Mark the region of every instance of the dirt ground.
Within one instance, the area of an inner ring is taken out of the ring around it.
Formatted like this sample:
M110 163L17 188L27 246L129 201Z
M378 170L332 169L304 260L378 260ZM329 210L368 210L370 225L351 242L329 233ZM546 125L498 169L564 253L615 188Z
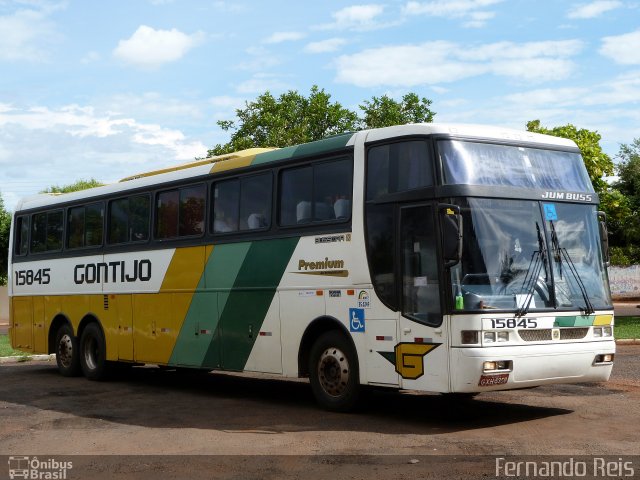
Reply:
M0 456L0 479L4 477L7 456L71 457L76 465L67 478L339 478L480 478L494 475L495 456L550 455L565 457L583 455L635 457L635 475L640 476L640 346L619 346L612 379L608 383L546 386L528 390L485 393L468 402L456 402L443 395L370 391L363 412L354 414L327 413L316 407L307 381L286 381L267 377L249 378L243 375L188 373L136 367L108 382L90 382L82 378L63 378L52 363L26 363L0 366Z

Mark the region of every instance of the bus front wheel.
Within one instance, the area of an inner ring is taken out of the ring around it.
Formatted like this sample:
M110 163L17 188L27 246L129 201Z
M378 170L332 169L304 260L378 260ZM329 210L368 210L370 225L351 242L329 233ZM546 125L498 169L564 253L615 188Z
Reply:
M357 356L354 348L344 334L337 331L329 331L320 336L313 345L310 354L309 362L310 382L316 400L325 409L335 411L348 411L353 409L357 404L360 394L359 374Z
M80 340L80 363L84 376L90 380L100 380L105 378L107 372L106 351L106 343L101 329L97 323L91 323L83 330Z
M65 323L57 330L56 334L55 345L56 361L59 372L64 376L69 377L77 376L81 373L79 347L77 338L74 334L72 327Z

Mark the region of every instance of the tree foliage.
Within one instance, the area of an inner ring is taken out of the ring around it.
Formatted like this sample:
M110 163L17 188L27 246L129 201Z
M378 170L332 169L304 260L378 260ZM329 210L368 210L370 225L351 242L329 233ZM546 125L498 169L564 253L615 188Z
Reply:
M618 191L623 202L624 211L620 223L620 236L622 237L623 243L628 245L640 243L640 138L635 138L632 144L622 144L617 155L619 162L616 169L619 177L618 181L614 184L614 188Z
M359 107L363 112L363 117L336 102L331 102L331 95L314 85L307 97L296 91L289 91L276 98L268 91L257 97L254 101L246 102L245 108L236 109L236 120L224 120L216 122L224 131L231 132L230 142L224 144L218 144L207 153L208 157L254 147L284 147L319 140L332 135L368 128L373 128L413 122L431 122L435 114L430 109L431 101L425 98L420 98L414 93L406 94L399 103L386 95L366 101Z
M71 184L62 186L54 185L49 187L45 190L44 190L39 193L49 193L58 194L67 193L84 190L96 187L103 186L104 184L92 178L88 180L81 179Z
M3 199L0 196L0 285L6 285L7 277L9 242L11 215L5 208Z
M614 165L612 160L608 155L604 153L600 145L601 135L596 132L585 129L579 129L571 124L555 127L550 129L542 126L540 120L534 120L527 123L527 130L531 132L540 133L570 139L576 143L580 150L588 173L595 190L598 194L607 190L608 186L603 177L614 175Z
M543 127L538 119L527 123L527 130L532 132L546 134L565 138L573 140L580 149L586 169L594 188L600 199L600 208L606 213L609 236L611 244L617 246L624 243L623 234L626 218L629 214L628 202L625 196L618 190L607 183L604 177L614 175L614 164L612 160L602 149L600 145L601 135L597 132L578 128L571 124L549 128Z
M363 128L375 128L412 123L432 122L435 114L430 108L432 101L425 98L420 99L418 95L414 93L409 93L404 95L401 102L396 101L386 95L379 97L373 97L371 101L365 101L360 107L364 114L362 120Z

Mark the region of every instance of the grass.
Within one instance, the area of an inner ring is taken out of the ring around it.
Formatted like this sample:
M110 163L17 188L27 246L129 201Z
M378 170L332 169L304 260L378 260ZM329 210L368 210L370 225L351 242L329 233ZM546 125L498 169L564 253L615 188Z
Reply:
M25 358L29 356L26 353L12 349L10 344L10 340L8 335L0 335L0 357L16 356L25 357Z
M616 317L615 320L614 335L616 339L640 339L640 317Z

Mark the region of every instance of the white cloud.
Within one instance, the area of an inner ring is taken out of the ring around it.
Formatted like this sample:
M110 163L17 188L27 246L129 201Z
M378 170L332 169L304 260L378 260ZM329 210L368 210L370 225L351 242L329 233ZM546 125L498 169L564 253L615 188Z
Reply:
M242 82L236 86L237 93L250 94L263 93L268 90L272 92L286 90L290 86L275 75L262 73L254 75L251 79Z
M0 16L0 61L17 61L22 60L38 62L47 60L51 44L59 39L53 23L48 18L53 9L45 9L39 10L19 10L9 15Z
M138 67L147 68L155 68L167 63L179 60L191 49L202 43L205 35L201 32L186 34L176 29L166 30L157 30L142 24L129 39L121 40L113 53L116 58Z
M12 208L19 197L33 194L53 184L67 184L81 178L95 178L108 183L141 171L146 171L188 161L206 155L207 147L197 139L188 138L179 130L148 122L141 122L133 118L106 113L91 106L69 105L59 108L38 107L29 108L13 105L2 105L0 111L0 191L8 207Z
M617 36L604 37L602 40L602 46L598 52L603 55L612 59L618 64L627 65L640 65L640 29L633 32Z
M374 4L366 4L362 5L353 5L334 12L332 16L334 20L332 23L321 25L315 28L326 30L349 30L364 31L387 27L391 24L387 22L379 22L378 19L384 12L384 5Z
M281 63L279 56L274 54L268 49L263 46L259 46L255 47L250 47L244 51L249 55L249 60L244 60L234 67L240 70L255 71L260 71L277 66Z
M308 43L303 50L310 53L326 53L333 52L338 50L347 43L347 40L342 38L332 38L324 40L315 42Z
M382 86L409 87L440 84L486 74L504 76L526 82L541 82L566 78L574 70L574 65L570 58L582 49L582 42L575 40L564 41L532 42L519 44L510 42L502 42L477 46L440 41L411 45L391 46L365 50L355 54L341 56L336 60L338 81L364 87Z
M301 39L307 36L303 33L299 32L275 32L266 39L265 38L264 42L270 44L274 44L291 41L296 41Z
M598 106L611 107L615 106L640 104L640 70L621 75L611 80L588 87L573 87L533 90L504 96L506 102L528 107L542 107L552 105L556 107L575 107Z
M463 19L467 21L462 26L474 28L479 28L485 26L488 20L495 16L495 12L485 10L486 8L504 1L505 0L433 0L425 2L411 1L406 3L402 10L404 15L408 16L415 15L423 15L453 19Z
M573 19L589 19L598 17L608 11L622 7L622 2L617 0L596 0L589 3L576 5L568 12L567 17Z

